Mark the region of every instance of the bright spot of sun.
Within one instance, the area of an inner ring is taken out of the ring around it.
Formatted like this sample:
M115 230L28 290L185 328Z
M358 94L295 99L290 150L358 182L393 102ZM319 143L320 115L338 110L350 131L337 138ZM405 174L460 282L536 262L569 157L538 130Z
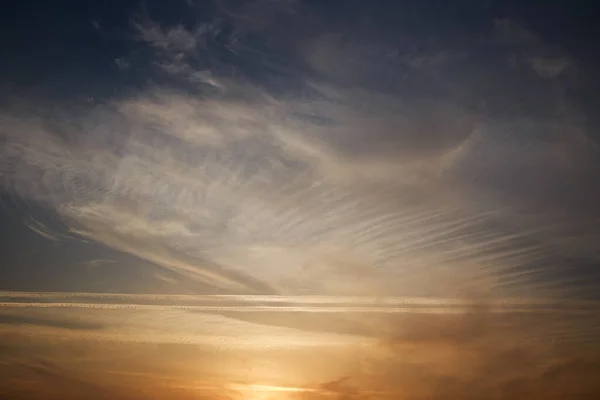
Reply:
M254 384L252 385L240 385L235 388L242 394L244 400L285 400L289 399L288 393L294 393L310 391L309 389L303 388L281 386L269 385L262 385Z

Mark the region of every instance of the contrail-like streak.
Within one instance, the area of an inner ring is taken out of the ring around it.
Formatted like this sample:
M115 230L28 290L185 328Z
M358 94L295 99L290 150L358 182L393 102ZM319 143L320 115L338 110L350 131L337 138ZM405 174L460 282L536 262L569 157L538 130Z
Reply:
M156 305L122 304L78 303L7 303L0 303L0 308L80 308L103 309L126 309L150 311L164 311L176 309L190 311L219 312L285 312L318 313L387 313L391 314L400 313L445 314L458 314L472 312L472 308L445 308L439 307L435 308L389 307L311 307L289 306L192 306L172 305L164 306ZM599 310L572 309L568 310L556 308L499 308L488 311L494 313L553 313L564 312L582 314L597 314Z
M378 298L367 297L321 296L212 295L174 295L128 294L62 293L26 292L0 292L0 308L81 308L151 310L155 311L172 310L181 310L215 312L289 312L312 313L410 313L433 314L452 314L472 312L474 303L465 300L455 299L400 297ZM497 313L599 313L600 303L589 301L558 302L544 299L502 299L504 300L486 302L486 312Z
M301 304L337 305L375 305L456 306L468 306L473 305L474 301L460 299L424 297L385 297L302 295L293 296L277 295L193 295L171 294L143 294L109 293L63 292L34 292L0 291L0 301L9 302L27 299L33 301L61 300L63 302L128 301L134 303L154 302L158 301L173 302L232 302L249 304L254 303L278 303ZM600 302L581 300L559 301L543 298L502 298L504 299L484 301L485 305L510 306L537 306L560 305L576 307L600 307Z

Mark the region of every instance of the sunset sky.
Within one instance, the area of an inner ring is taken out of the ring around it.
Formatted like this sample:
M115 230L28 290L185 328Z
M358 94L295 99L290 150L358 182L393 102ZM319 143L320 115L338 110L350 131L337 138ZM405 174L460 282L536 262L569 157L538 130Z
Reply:
M198 399L205 400L426 399L600 399L600 211L599 27L593 2L460 0L304 1L300 0L44 1L7 1L0 18L0 399Z

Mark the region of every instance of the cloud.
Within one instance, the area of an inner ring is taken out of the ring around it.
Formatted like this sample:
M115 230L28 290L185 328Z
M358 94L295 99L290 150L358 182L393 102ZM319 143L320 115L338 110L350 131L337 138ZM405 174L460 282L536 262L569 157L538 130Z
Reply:
M126 70L130 68L131 64L130 65L130 61L123 57L118 57L114 60L117 67L122 70Z
M72 232L160 266L196 283L207 292L288 294L452 296L474 287L500 296L528 291L532 296L568 295L560 275L570 266L599 258L594 245L599 234L592 226L597 217L591 208L597 156L586 132L563 114L554 111L567 100L548 102L555 83L531 75L523 85L512 83L511 68L486 65L477 50L482 39L498 52L495 59L502 60L514 48L524 45L531 60L542 40L512 26L497 25L496 38L463 39L458 46L441 37L422 48L353 32L344 20L334 27L312 18L313 12L297 4L279 1L275 10L266 12L267 2L255 2L244 8L220 7L219 17L202 23L169 25L145 16L134 23L138 46L146 51L149 64L161 67L150 74L154 82L91 106L31 99L1 109L4 145L0 151L0 172L4 189L30 201L50 206L67 221ZM527 113L529 102L544 112L526 117L506 111L506 104ZM492 95L481 92L479 80L504 87ZM476 105L479 97L490 100L484 111ZM458 73L461 65L478 73ZM300 27L309 20L313 30Z
M546 78L555 78L563 72L570 66L571 62L569 59L564 58L550 59L546 59L537 57L530 60L531 66L535 72L542 76Z
M514 52L521 61L541 77L551 79L557 78L569 68L574 66L574 60L563 50L557 46L546 43L532 31L508 19L499 19L494 22L494 30L496 38L499 42L509 45L514 46Z
M52 319L41 316L29 316L11 313L0 313L0 324L21 325L33 325L55 327L74 330L80 329L83 330L93 330L102 329L102 326L98 324L75 321L56 319Z
M90 383L81 392L107 387L126 398L172 398L186 395L228 399L249 398L251 394L285 394L289 399L466 398L598 398L598 303L573 300L596 296L598 279L597 148L561 93L577 63L510 21L497 24L492 36L427 38L392 41L384 33L369 35L350 22L323 23L298 2L260 1L240 8L222 6L208 23L169 25L145 16L134 24L138 48L158 70L139 72L151 82L99 102L85 105L26 97L0 110L0 176L3 190L53 209L75 234L160 266L169 280L193 282L199 296L66 293L1 293L1 336L16 358L22 350L47 354L52 363L33 363L6 388L29 381L68 386L79 384L60 378L61 374ZM31 228L59 241L62 237L32 220ZM491 49L482 56L481 42ZM12 368L13 357L0 370Z
M226 373L226 380L208 380L200 383L193 379L169 378L175 371L171 366L160 376L156 375L150 385L157 391L169 386L175 393L194 387L199 396L211 391L228 399L237 399L240 395L283 394L293 399L320 399L324 398L361 399L396 398L401 395L408 399L417 398L443 399L469 397L485 397L494 392L499 398L525 399L534 396L554 396L562 399L575 394L593 399L598 389L593 378L597 372L598 362L589 350L587 356L570 352L568 356L561 355L560 345L555 341L537 336L535 324L542 321L511 320L514 325L507 325L505 320L475 311L473 315L465 314L441 320L405 320L393 328L400 334L391 342L383 340L380 345L351 345L352 353L345 346L343 355L332 356L333 347L322 339L315 347L291 346L279 348L276 344L267 351L264 347L259 347L264 360L275 356L269 354L293 350L293 355L282 355L277 358L278 371L284 371L291 367L295 374L281 381L273 381L274 372L246 377L246 384L234 367ZM211 372L220 371L219 362L226 362L229 346L241 357L253 347L237 347L231 339L221 336L220 341L212 342L212 346L219 346L219 356L213 360ZM88 382L106 385L100 369L86 374ZM540 330L550 334L559 334L560 326L548 325L549 318ZM141 381L129 380L124 369L123 378L133 392L141 387ZM190 356L197 351L191 343L207 345L211 342L192 342L185 345ZM260 334L274 342L270 334L280 336L283 331L267 330ZM330 380L317 381L304 378L313 375L331 376ZM374 324L379 334L385 334L380 320ZM146 340L154 341L157 336L146 329ZM241 359L230 359L229 367L241 364ZM293 335L299 342L307 339L296 331ZM104 341L113 339L124 340L125 336L107 336ZM253 335L247 326L243 326L244 335ZM173 356L162 357L168 365ZM102 343L106 355L111 347ZM193 369L201 368L197 357ZM140 346L138 340L127 346ZM142 369L134 363L127 367ZM329 366L330 361L337 363L337 367ZM151 350L138 350L140 355ZM363 362L358 364L354 358L360 358ZM177 356L180 363L185 361L181 356Z
M405 320L391 329L399 336L384 340L380 358L371 358L365 367L343 377L319 384L309 385L312 390L297 395L297 399L319 399L323 398L360 399L400 398L413 399L497 398L502 399L552 398L562 399L577 396L587 399L595 398L600 392L600 387L590 378L596 373L599 366L595 351L575 355L572 351L567 355L557 348L552 349L556 342L542 339L535 332L534 323L528 323L524 320L507 320L490 316L484 308L477 306L473 312L451 317L438 315L424 319ZM544 323L543 332L558 332L557 328Z
M135 26L139 34L139 39L151 44L162 51L176 53L181 52L186 53L193 52L196 48L200 46L198 39L204 33L204 29L194 32L189 31L180 25L167 29L163 29L160 25L151 20L147 20L142 23L136 23Z
M66 398L73 396L84 396L87 398L98 398L115 397L115 393L103 386L89 382L84 378L79 378L74 371L61 371L60 366L48 361L41 360L39 361L26 363L17 367L24 370L22 374L26 376L30 374L45 382L47 387L46 395L52 396L52 392L58 389L57 395L67 396Z
M446 399L470 397L484 398L492 393L501 399L523 399L539 397L569 398L572 394L593 399L599 389L595 378L598 367L596 338L600 327L596 303L575 304L587 313L571 313L558 309L542 312L547 304L539 300L515 299L503 305L476 299L382 299L392 310L402 304L412 307L438 307L438 313L398 312L391 314L366 313L351 311L366 298L250 296L183 296L67 293L3 293L4 299L48 306L41 315L36 308L22 309L18 317L30 325L9 323L2 326L3 344L9 347L0 363L3 378L1 395L27 381L33 397L37 382L44 384L43 392L75 390L80 397L87 392L109 391L124 398L159 398L167 393L174 396L194 395L235 400L261 394L307 400L332 398L347 399L411 398ZM239 309L227 315L184 311L186 304L218 304ZM291 308L301 306L313 309L314 321L294 312ZM269 313L282 302L293 306L275 318ZM244 312L244 306L256 304L270 305L259 312ZM51 301L61 301L71 304L74 308L59 308ZM98 303L99 307L81 309L83 301ZM460 312L442 312L444 308L460 307ZM507 307L507 313L494 312L498 306ZM87 326L91 323L102 326L101 330ZM334 315L327 311L330 307L339 309ZM77 321L71 327L63 321Z

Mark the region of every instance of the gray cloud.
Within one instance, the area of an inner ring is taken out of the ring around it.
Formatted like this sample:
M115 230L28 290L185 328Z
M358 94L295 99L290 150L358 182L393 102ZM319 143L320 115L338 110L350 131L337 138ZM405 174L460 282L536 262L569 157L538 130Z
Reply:
M102 329L102 325L91 322L82 322L75 320L54 319L41 316L31 316L2 312L0 315L0 324L21 325L34 325L54 327L75 330L98 330Z

